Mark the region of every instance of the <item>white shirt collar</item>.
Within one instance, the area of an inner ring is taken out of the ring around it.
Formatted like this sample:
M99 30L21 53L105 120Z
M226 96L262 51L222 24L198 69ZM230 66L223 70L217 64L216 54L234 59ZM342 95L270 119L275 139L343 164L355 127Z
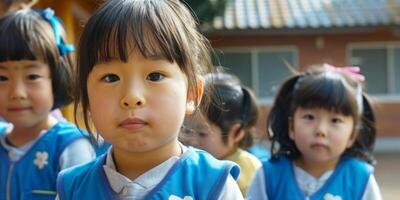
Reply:
M8 156L11 161L16 162L24 156L39 139L45 135L48 131L49 130L42 130L37 138L36 138L21 146L17 147L7 144L6 140L6 136L9 134L0 135L0 144L7 150Z
M326 182L332 174L334 170L330 170L325 172L321 177L317 178L316 178L301 168L297 166L293 163L293 165L295 177L300 189L306 196L310 196L319 190Z
M175 163L179 158L179 156L174 156L165 161L157 166L156 166L138 177L134 180L131 180L125 176L119 173L116 169L112 154L112 147L108 151L106 159L106 163L103 167L107 178L113 191L118 194L121 199L127 199L132 198L133 194L135 199L141 199L157 185L166 176L168 172ZM187 147L181 144L180 145L183 153L187 151Z

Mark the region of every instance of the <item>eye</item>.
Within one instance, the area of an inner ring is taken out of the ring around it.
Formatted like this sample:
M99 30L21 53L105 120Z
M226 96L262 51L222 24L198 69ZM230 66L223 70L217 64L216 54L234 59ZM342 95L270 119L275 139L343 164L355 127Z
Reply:
M196 132L193 130L193 129L185 127L182 127L181 129L182 133L187 134L192 134Z
M0 75L0 81L7 81L8 79L8 77Z
M159 81L164 79L165 77L164 75L158 72L153 72L149 74L146 79L152 81Z
M339 118L332 118L331 122L332 121L334 123L340 123L344 121Z
M117 75L113 74L105 74L107 75L103 76L101 80L106 81L104 82L110 83L115 82L120 80L120 79Z
M303 119L310 120L311 120L315 119L314 115L310 114L305 114L304 116L303 114Z
M28 74L26 78L29 80L34 81L32 80L36 80L40 78L41 78L41 76L36 74L29 74L29 76Z
M208 137L209 134L204 132L198 132L198 134L201 138L205 138Z

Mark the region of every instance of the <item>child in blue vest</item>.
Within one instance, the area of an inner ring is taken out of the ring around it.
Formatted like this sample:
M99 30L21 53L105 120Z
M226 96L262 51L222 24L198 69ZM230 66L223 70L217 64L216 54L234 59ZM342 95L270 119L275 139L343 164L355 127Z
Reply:
M205 76L205 88L210 87L212 101L209 105L205 104L200 105L200 112L186 119L182 131L182 139L186 138L188 143L193 146L204 150L210 153L215 157L222 160L229 160L238 164L241 169L241 173L237 181L242 193L245 195L257 168L261 167L261 163L256 157L245 150L247 148L252 145L253 141L252 135L258 118L258 108L255 98L250 89L243 86L237 78L230 74L222 72L217 73L210 73Z
M180 0L109 0L104 3L88 21L80 38L78 53L77 90L76 97L83 109L84 121L88 124L89 116L100 136L112 146L109 151L92 162L62 171L59 175L57 183L58 199L70 199L188 199L244 199L235 181L239 173L239 167L230 161L220 161L203 151L187 147L178 142L178 137L185 115L193 113L201 99L203 90L201 77L211 65L208 51L209 43L196 29L196 24L190 11Z
M8 133L0 133L0 199L54 199L56 195L56 181L58 172L65 168L91 160L95 157L93 148L89 141L79 131L77 127L70 123L56 120L49 112L72 101L71 88L71 75L72 65L70 54L72 47L65 44L63 37L63 29L51 9L36 11L27 9L14 12L0 19L0 115L7 122L13 125L12 131Z
M322 67L312 67L307 70L286 80L278 93L267 120L268 134L271 140L271 159L263 162L263 168L257 172L247 195L249 199L294 199L329 200L338 199L342 200L381 199L380 191L373 174L373 161L372 150L376 135L374 114L371 106L362 90L361 82L365 79L362 75L358 74L359 67L350 67L338 68L326 64Z

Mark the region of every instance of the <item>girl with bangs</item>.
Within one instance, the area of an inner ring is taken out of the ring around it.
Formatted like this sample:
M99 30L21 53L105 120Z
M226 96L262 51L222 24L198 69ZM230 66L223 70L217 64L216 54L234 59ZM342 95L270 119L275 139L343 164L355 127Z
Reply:
M94 150L89 140L84 137L76 126L68 122L57 120L51 115L51 111L72 102L71 88L72 72L71 52L73 47L64 43L64 30L51 9L33 11L35 10L25 9L10 14L0 19L0 116L13 126L12 130L0 134L0 199L54 199L56 195L56 179L59 171L77 164L92 160L95 156Z
M96 130L111 146L107 153L87 164L71 168L61 172L57 181L58 199L168 199L172 200L177 199L244 199L235 181L239 173L239 166L229 161L219 161L206 152L185 146L177 140L185 115L193 114L202 99L203 89L202 75L210 71L209 42L196 30L196 23L188 8L179 0L109 0L104 3L87 22L79 42L76 96L83 110L85 124L89 124L89 117Z
M358 73L359 67L348 67L338 68L325 64L321 67L311 67L306 71L290 78L283 83L272 107L267 120L267 132L272 143L271 152L271 159L263 162L263 167L257 171L247 195L249 199L301 199L336 200L352 199L356 200L381 199L380 191L373 174L373 168L374 160L372 152L376 134L374 114L371 105L363 92L361 83L365 78Z

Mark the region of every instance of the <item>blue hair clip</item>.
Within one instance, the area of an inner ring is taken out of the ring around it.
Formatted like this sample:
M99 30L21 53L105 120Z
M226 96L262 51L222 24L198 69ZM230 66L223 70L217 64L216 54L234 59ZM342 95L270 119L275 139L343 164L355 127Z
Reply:
M61 24L57 17L54 15L55 13L53 9L49 8L42 10L34 10L37 12L45 19L50 23L54 32L57 45L61 56L63 56L75 50L74 46L69 44L64 44L64 43L61 38L60 31L60 24Z

